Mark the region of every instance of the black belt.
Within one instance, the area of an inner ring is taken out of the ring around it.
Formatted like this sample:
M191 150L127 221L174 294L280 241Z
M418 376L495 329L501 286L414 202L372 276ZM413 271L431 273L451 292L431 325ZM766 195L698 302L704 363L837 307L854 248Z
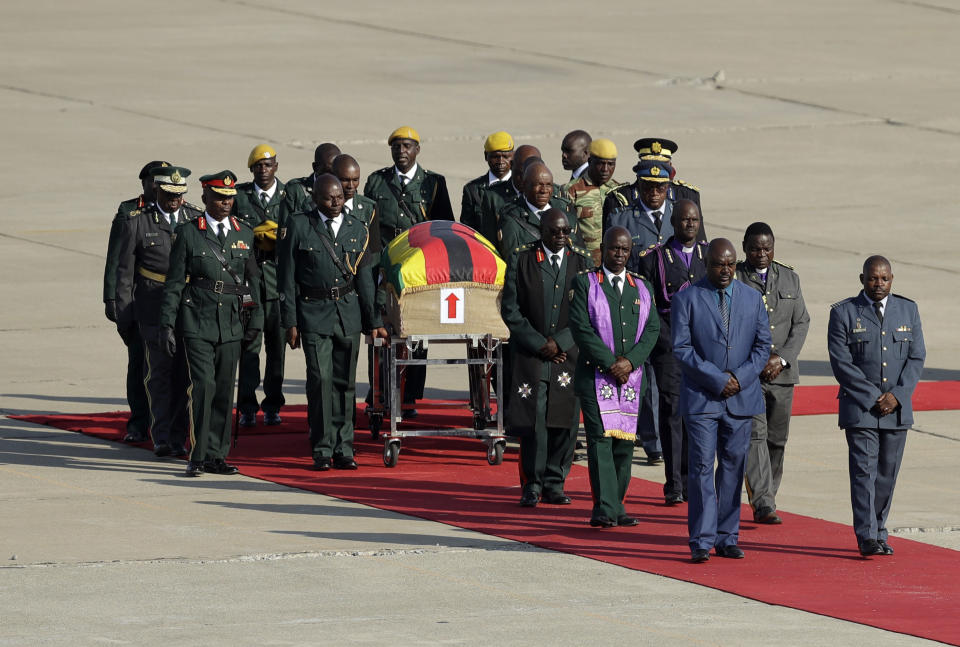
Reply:
M243 296L251 294L250 289L244 285L238 285L231 283L226 283L220 280L214 280L206 278L198 278L190 277L187 282L189 285L208 290L218 294L230 294Z
M355 291L355 284L351 281L348 285L340 287L328 288L330 289L305 286L299 286L299 293L303 298L333 300L337 300Z

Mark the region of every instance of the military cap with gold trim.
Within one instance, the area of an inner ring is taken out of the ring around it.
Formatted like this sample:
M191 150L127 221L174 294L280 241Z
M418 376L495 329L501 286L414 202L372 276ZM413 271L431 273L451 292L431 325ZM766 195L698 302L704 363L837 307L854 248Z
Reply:
M267 144L261 144L252 149L248 157L247 165L248 169L261 160L267 159L276 158L277 154L275 150Z
M639 180L658 183L669 182L671 179L671 172L672 168L668 162L654 159L642 159L632 168Z
M661 138L640 138L634 144L634 148L637 152L641 160L648 156L655 156L669 161L678 149L678 145L674 142L670 140Z
M599 138L593 140L590 144L588 151L591 156L602 159L616 159L618 154L616 146L612 140L603 138Z
M158 161L152 161L143 166L139 174L139 179L142 180L146 179L156 168L168 167L172 165L169 162L156 160Z
M420 137L416 130L408 126L401 126L391 133L388 138L388 145L392 143L395 139L410 139L420 144Z
M191 174L191 170L183 167L167 166L153 170L153 177L159 189L167 193L182 194L188 192L186 178Z
M510 151L514 150L514 141L511 135L504 131L498 131L488 136L485 141L484 146L484 152L486 153L506 151Z
M235 187L237 180L237 176L229 170L225 170L220 172L203 176L199 179L203 188L208 188L217 193L230 196L236 195L237 191Z

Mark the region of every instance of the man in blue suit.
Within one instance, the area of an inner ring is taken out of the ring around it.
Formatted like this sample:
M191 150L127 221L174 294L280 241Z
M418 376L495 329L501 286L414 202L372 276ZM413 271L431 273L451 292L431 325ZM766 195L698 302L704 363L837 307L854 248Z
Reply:
M711 546L719 557L742 559L745 553L738 547L740 501L746 457L749 447L752 417L765 411L759 376L770 354L772 341L766 309L758 292L734 280L736 265L736 249L728 239L715 239L709 243L705 277L674 296L671 315L673 352L683 371L679 405L689 436L688 465L688 529L692 560L696 563L707 562ZM718 464L715 476L713 468L715 457Z
M907 430L913 423L911 396L920 378L925 358L925 348L917 305L909 299L890 293L894 276L889 261L881 256L871 256L865 261L860 279L863 289L860 294L832 305L828 327L828 349L833 372L839 384L839 426L845 430L849 451L849 471L854 528L861 556L892 555L886 524L905 443Z

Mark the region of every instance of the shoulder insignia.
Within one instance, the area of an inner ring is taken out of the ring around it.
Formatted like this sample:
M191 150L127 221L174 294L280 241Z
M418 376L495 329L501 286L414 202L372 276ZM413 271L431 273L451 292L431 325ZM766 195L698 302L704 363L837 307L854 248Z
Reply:
M231 221L236 231L240 231L241 230L240 223L239 219L235 217L231 216Z
M849 297L835 303L830 306L831 309L837 308L839 306L849 302L858 297Z
M639 252L639 257L644 257L653 251L654 251L655 247L652 247Z
M519 246L514 251L523 251L534 248L538 245L540 241L536 241L534 242L526 243Z
M640 276L633 273L634 272L627 271L626 277L627 283L629 283L632 287L636 287L637 284L636 279L642 278Z
M570 250L574 252L583 257L592 259L592 254L587 250L583 248L577 246L573 244L569 245Z
M205 216L201 216L196 219L197 224L199 231L205 231L207 228L207 222Z
M699 187L696 186L679 179L673 179L673 183L680 186L683 186L699 193Z
M128 217L132 218L138 216L143 212L143 208L137 208L133 210L128 214Z
M545 260L546 256L541 248L536 250L536 254L535 255L537 262L542 262ZM525 250L530 248L526 245L518 249L523 249Z
M899 299L912 303L916 303L915 301L911 299L895 293L892 293L892 296L896 297Z
M794 269L793 267L778 260L774 259L774 263L781 266L791 270L795 270Z

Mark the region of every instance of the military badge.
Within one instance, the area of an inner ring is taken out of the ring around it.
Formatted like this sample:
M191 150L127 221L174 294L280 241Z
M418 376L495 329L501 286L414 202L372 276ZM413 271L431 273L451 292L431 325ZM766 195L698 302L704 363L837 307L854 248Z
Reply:
M601 387L600 392L601 398L604 400L612 400L614 392L612 386L608 384L605 384Z
M239 241L234 247L237 249L249 250L249 246L243 241Z
M232 179L228 176L223 179L223 184L228 187L232 185Z
M654 166L650 169L650 174L655 177L659 176L661 171L659 167L655 166Z
M662 150L662 146L660 142L653 142L651 145L651 151L655 154L660 154Z
M181 182L182 178L178 171L174 171L171 175L170 178L172 182L176 184Z
M563 372L558 376L557 381L561 388L565 388L571 383L572 379L568 372Z
M623 394L625 401L632 402L636 400L637 396L635 389L627 385L623 390Z
M523 383L518 389L518 394L521 398L525 399L531 396L532 392L532 387L527 383Z

